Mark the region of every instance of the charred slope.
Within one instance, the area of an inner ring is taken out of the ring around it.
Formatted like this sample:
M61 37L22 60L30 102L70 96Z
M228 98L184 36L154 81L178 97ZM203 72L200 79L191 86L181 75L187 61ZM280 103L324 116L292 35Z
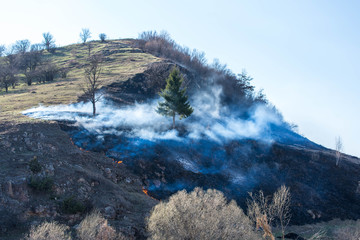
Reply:
M244 207L248 192L262 189L265 193L270 194L283 184L290 186L292 195L293 224L301 224L329 220L333 218L360 218L360 190L358 174L360 170L359 159L344 155L339 167L336 166L334 151L325 148L291 131L285 123L268 124L260 137L255 138L249 137L219 141L206 137L198 139L186 138L189 125L204 120L195 118L188 123L178 125L180 139L155 139L150 140L135 136L131 136L131 129L118 126L116 135L104 128L99 141L99 133L91 131L81 126L70 128L64 125L64 129L68 131L77 145L90 150L104 152L110 157L125 163L127 167L142 179L143 184L155 198L164 199L181 189L192 189L197 186L201 186L205 188L215 188L224 192L229 198L236 199L240 205ZM110 99L123 103L132 103L136 101L146 101L154 97L159 90L164 87L164 81L174 64L170 62L164 62L153 66L143 73L139 74L125 82L110 85L106 90ZM191 95L196 92L195 74L181 68L184 71ZM238 106L242 118L249 118L249 108ZM236 109L231 102L227 105L231 109Z
M292 195L293 224L301 224L329 220L335 218L351 218L355 219L360 217L360 195L358 181L358 173L360 169L360 165L352 163L359 160L345 155L339 167L335 167L335 156L333 152L310 143L313 147L302 145L300 141L295 144L287 144L271 143L248 139L233 141L224 144L220 144L210 140L195 141L189 142L185 141L165 140L150 141L115 135L106 135L103 142L98 141L97 136L83 129L73 129L69 131L77 145L91 150L105 152L108 156L121 161L138 176L142 179L143 184L154 198L164 199L179 190L184 189L190 190L197 186L201 186L205 188L215 188L221 190L231 199L236 199L240 205L244 207L248 192L262 189L265 193L270 194L283 184L290 186Z
M144 217L157 202L142 193L142 184L139 178L126 169L124 165L118 164L103 154L88 152L75 146L67 134L59 128L58 124L54 122L34 122L26 123L0 122L0 159L1 163L0 174L0 239L22 239L24 235L30 229L31 225L54 220L72 226L79 223L84 217L86 213L69 214L62 209L62 202L70 197L87 206L87 210L94 208L102 212L117 229L129 235L134 235L140 239L144 239ZM30 179L34 176L41 180L46 176L52 180L53 186L48 190L35 188L30 184ZM29 164L34 157L36 157L42 169L37 173L32 172Z
M334 218L360 218L359 204L360 198L359 174L360 170L359 159L348 156L343 156L340 166L336 168L334 151L325 148L293 132L274 110L244 94L244 88L227 79L219 78L215 75L204 85L204 79L198 80L197 75L183 68L179 67L185 73L189 96L195 110L190 118L178 122L177 130L170 130L167 121L153 111L156 106L152 99L165 84L164 80L175 63L167 61L150 67L147 71L121 83L112 84L106 88L108 98L118 103L122 103L120 107L110 102L99 102L99 114L94 118L84 110L86 104L73 105L69 107L40 108L26 113L32 116L47 119L73 121L62 123L62 129L69 133L75 144L84 149L103 153L117 161L122 161L140 180L154 198L164 199L181 189L192 189L197 186L220 189L231 199L235 199L244 208L248 192L262 189L265 193L270 194L283 184L291 188L293 216L292 224L301 224L328 220ZM144 104L132 104L143 100ZM239 101L247 97L246 102Z

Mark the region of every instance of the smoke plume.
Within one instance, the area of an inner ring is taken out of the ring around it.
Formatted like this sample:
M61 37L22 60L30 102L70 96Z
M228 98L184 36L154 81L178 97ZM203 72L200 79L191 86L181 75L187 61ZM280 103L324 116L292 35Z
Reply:
M207 139L218 142L223 142L245 138L258 139L266 141L271 141L271 134L269 134L269 125L273 124L278 125L282 123L280 117L264 104L255 106L248 110L248 116L246 119L242 118L235 112L228 110L227 107L221 106L220 101L222 90L218 87L214 87L207 91L201 92L189 99L194 109L193 113L189 118L180 120L176 118L176 122L181 130L175 130L171 129L171 119L160 115L156 113L157 103L160 99L156 99L146 103L123 106L118 106L107 99L103 98L97 103L98 114L94 117L92 115L92 107L91 103L77 103L69 105L47 106L40 106L24 111L23 114L34 118L38 118L47 120L70 121L76 122L77 125L100 137L107 134L125 135L128 137L138 138L151 141L166 139L181 141Z

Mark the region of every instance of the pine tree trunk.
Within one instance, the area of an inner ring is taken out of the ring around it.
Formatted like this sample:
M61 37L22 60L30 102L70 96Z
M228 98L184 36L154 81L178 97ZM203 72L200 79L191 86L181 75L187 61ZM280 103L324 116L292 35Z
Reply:
M173 113L173 129L175 129L175 113Z

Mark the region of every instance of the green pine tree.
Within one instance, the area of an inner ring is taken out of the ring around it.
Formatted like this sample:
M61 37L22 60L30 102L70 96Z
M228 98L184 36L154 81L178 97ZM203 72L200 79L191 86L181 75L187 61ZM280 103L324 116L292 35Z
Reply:
M186 88L180 89L183 82L183 78L179 70L175 66L171 71L169 76L166 80L167 84L165 88L161 91L159 95L166 101L162 102L159 102L156 112L164 116L173 116L173 128L175 128L175 115L178 114L180 115L180 119L188 117L192 114L193 110L188 101L188 97L186 95Z

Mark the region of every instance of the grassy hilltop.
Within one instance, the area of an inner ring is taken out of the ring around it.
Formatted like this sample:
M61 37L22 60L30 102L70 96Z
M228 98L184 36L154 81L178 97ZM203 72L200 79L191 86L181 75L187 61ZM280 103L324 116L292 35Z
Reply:
M162 60L150 54L144 53L139 49L131 47L131 40L109 40L103 43L99 41L94 41L83 44L75 44L57 48L55 53L48 53L46 50L42 56L42 61L47 62L51 62L60 68L65 66L70 69L65 79L58 77L53 82L39 83L35 82L30 86L24 83L21 78L15 89L9 88L9 93L0 92L0 121L28 121L31 119L25 118L21 115L21 111L36 106L40 103L44 105L68 104L76 101L83 93L81 88L81 84L84 78L84 68L87 63L87 59L89 55L89 43L91 46L91 55L100 53L105 56L102 65L102 83L104 86L118 81L123 81L136 74L144 71L150 63L161 61Z

